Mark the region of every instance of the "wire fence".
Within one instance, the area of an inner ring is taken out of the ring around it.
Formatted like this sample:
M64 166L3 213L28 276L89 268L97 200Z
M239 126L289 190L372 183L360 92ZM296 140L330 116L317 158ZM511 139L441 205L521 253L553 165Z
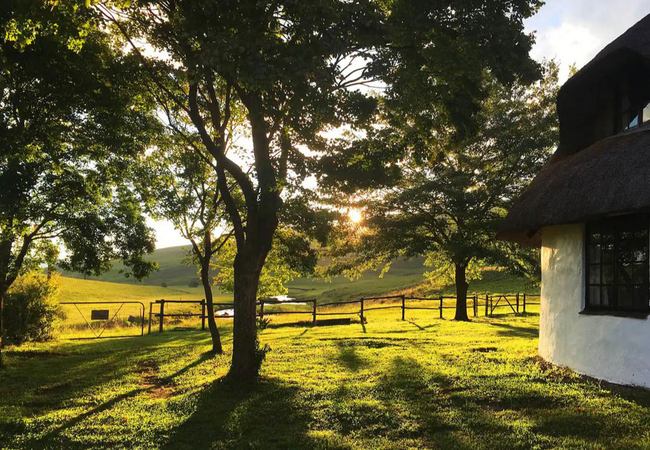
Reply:
M309 316L307 320L301 320L316 325L329 319L340 320L348 316L348 323L356 315L363 324L367 321L368 312L393 309L401 310L401 320L406 320L408 311L435 311L435 317L445 319L445 310L457 310L457 296L444 296L420 297L401 295L366 297L340 302L318 303L316 299L291 299L286 301L273 299L260 299L257 303L257 317L261 320L276 315L288 315ZM471 317L491 317L508 314L521 315L540 305L540 296L523 293L513 294L469 294L466 299L467 315ZM201 328L205 330L205 323L208 316L207 306L205 300L170 300L162 299L149 303L149 332L151 332L153 323L157 321L158 329L162 333L167 318L178 321L183 319L200 318ZM214 303L214 319L232 319L234 315L233 303ZM170 305L194 305L199 307L197 311L170 312Z

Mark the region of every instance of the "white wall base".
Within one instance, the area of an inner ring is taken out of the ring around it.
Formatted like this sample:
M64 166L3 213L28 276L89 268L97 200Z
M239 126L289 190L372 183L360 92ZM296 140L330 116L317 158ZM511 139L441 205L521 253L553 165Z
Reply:
M542 278L539 353L545 359L555 364L569 367L580 373L615 383L650 387L650 320L608 316L579 315L584 306L584 225L564 225L544 228L542 232Z

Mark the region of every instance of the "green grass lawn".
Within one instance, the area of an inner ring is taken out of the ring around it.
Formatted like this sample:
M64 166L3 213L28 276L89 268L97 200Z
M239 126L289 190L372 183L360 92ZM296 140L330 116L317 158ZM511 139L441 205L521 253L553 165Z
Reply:
M167 448L171 449L234 448L485 448L650 448L650 393L644 390L611 386L544 363L536 357L538 316L485 318L466 323L435 319L431 311L409 311L404 323L396 310L369 312L367 324L325 327L280 326L279 319L261 333L261 342L271 347L258 385L245 389L223 382L230 356L210 357L208 333L197 331L174 331L137 338L96 341L63 341L7 349L8 368L0 373L0 448ZM230 348L230 321L219 322L229 352Z

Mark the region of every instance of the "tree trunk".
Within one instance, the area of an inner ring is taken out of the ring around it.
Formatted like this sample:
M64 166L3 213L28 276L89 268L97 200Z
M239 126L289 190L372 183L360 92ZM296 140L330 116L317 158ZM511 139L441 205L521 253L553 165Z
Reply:
M4 368L3 350L4 340L3 342L4 330L4 305L6 293L6 289L4 287L0 287L0 369Z
M11 251L13 243L10 239L3 239L0 243L0 369L4 367L4 361L2 351L3 351L4 341L3 339L5 326L4 321L4 306L6 294L10 286L9 273L9 262L11 258Z
M208 258L204 258L201 269L201 279L204 290L209 331L210 331L212 342L212 352L218 354L222 354L223 350L219 332L216 323L214 311L213 295L209 271L210 260Z
M468 284L466 280L466 265L455 263L455 275L456 293L457 297L455 319L453 320L462 321L470 321L467 312L467 298Z
M258 359L256 314L257 316L257 293L261 271L268 252L243 252L239 251L234 262L234 315L233 338L233 354L229 377L234 380L247 382L256 380L261 362Z

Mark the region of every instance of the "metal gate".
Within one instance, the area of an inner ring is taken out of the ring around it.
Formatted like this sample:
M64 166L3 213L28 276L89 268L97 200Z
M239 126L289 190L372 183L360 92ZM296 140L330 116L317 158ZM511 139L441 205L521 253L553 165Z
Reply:
M88 337L75 337L67 338L72 340L87 339L112 338L135 337L144 335L145 311L145 306L142 302L136 301L93 301L89 302L61 302L60 305L73 305L84 320L88 329L92 332L94 336ZM114 323L119 313L126 304L133 304L140 305L139 324L140 322L140 334L131 334L103 336L111 323ZM79 306L82 305L119 305L113 314L108 310L90 310L90 320L105 321L104 326L97 332L92 326L87 317Z

